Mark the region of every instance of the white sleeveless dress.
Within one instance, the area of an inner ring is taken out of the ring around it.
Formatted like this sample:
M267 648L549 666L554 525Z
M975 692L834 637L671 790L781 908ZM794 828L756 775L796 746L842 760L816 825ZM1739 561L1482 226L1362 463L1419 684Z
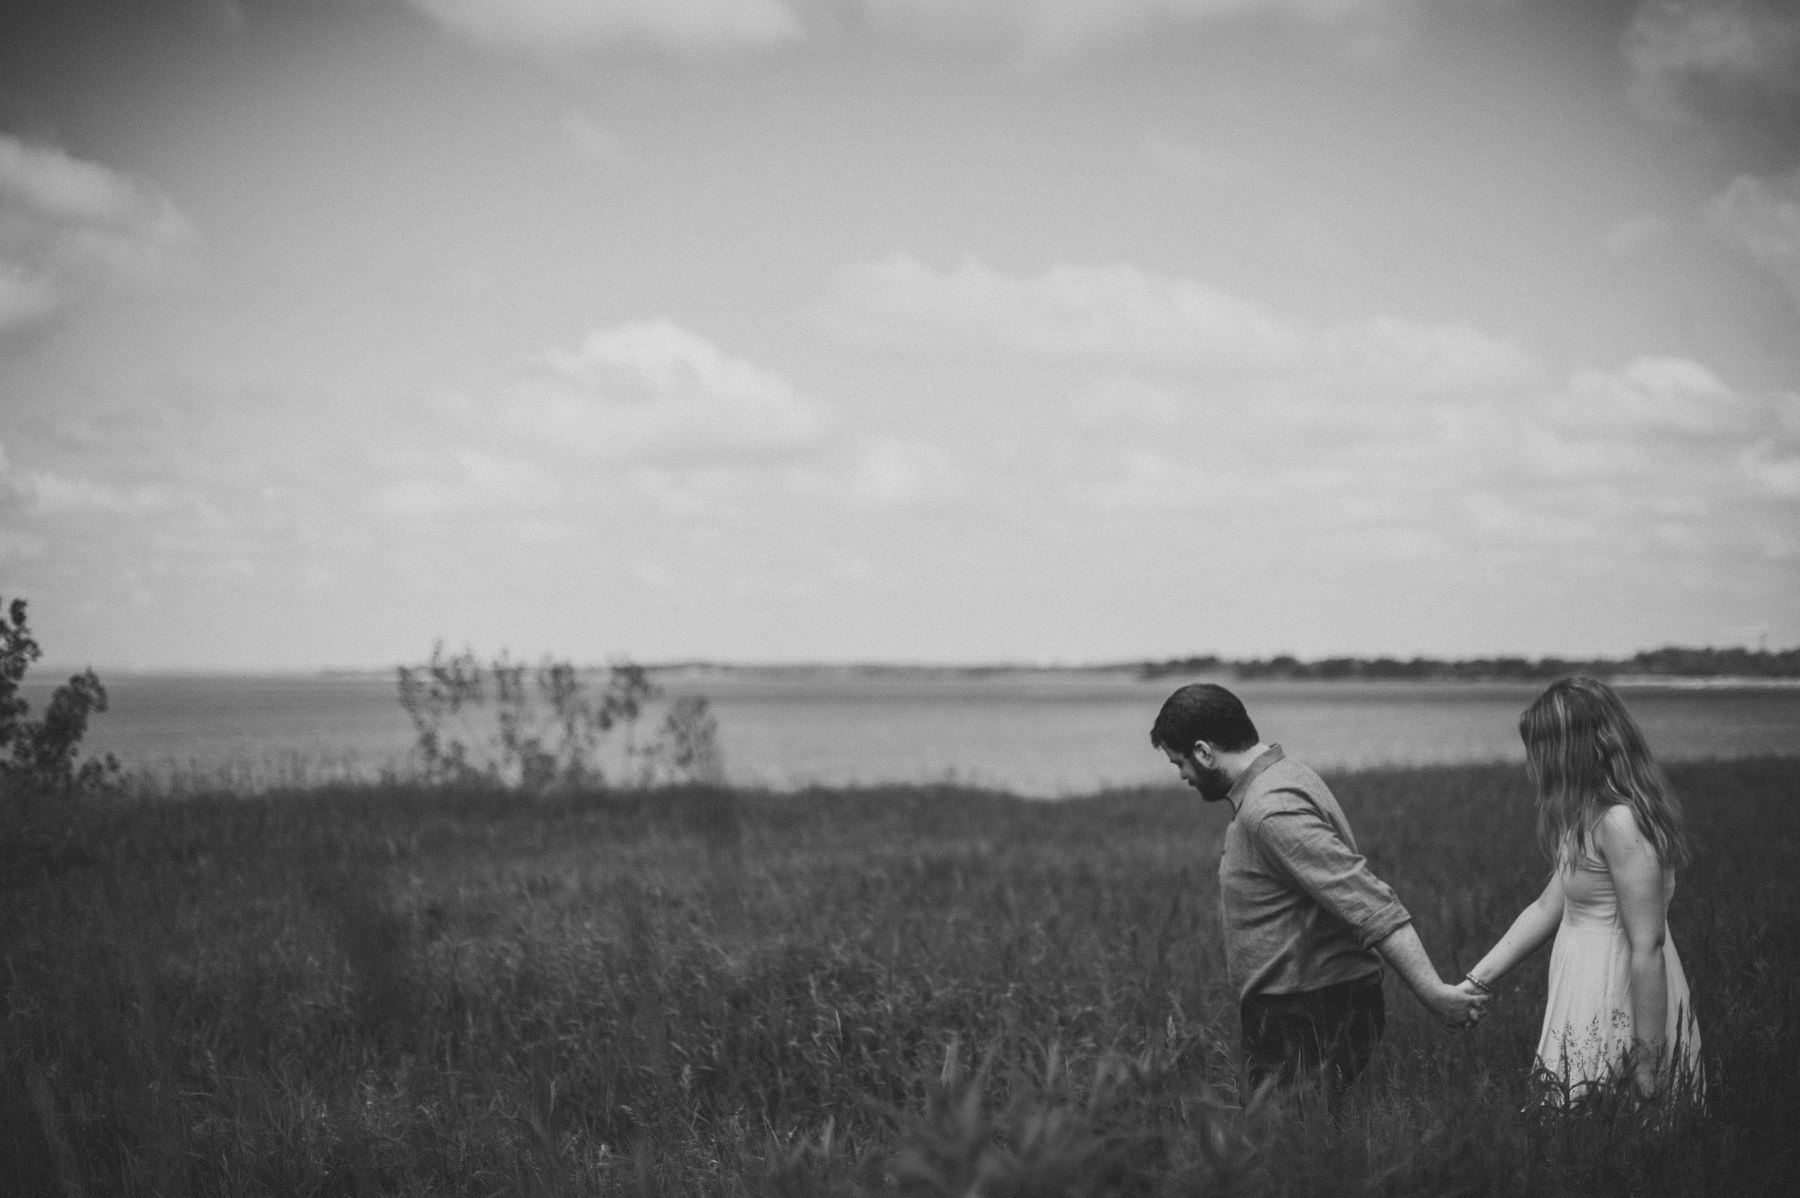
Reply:
M1635 1036L1629 981L1630 950L1612 880L1604 861L1591 851L1572 863L1573 852L1565 853L1560 865L1565 907L1551 953L1547 1004L1536 1057L1540 1081L1567 1100L1623 1079L1623 1062ZM1663 943L1668 1006L1665 1038L1674 1066L1674 1088L1698 1099L1703 1091L1699 1030L1692 1010L1689 987L1672 936ZM1673 870L1666 873L1665 910L1674 890Z

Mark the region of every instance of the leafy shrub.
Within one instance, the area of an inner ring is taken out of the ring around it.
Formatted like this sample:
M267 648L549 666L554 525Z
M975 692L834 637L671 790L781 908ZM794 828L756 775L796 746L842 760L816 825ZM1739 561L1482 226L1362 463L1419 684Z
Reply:
M0 791L8 793L31 791L68 792L97 789L117 779L119 765L112 756L75 763L90 715L107 710L106 691L91 668L75 675L53 693L42 719L30 719L30 704L17 693L28 667L40 657L42 651L26 624L26 600L16 597L0 616Z
M715 785L724 783L723 759L718 744L718 725L704 696L681 696L672 703L655 738L644 753L645 765L643 776L646 781L674 783L689 781Z
M449 656L440 640L425 665L397 668L398 697L417 733L413 754L424 782L434 785L495 785L536 793L559 789L602 788L610 782L603 764L608 735L621 732L622 747L614 750L615 780L637 785L719 782L723 775L716 720L705 697L687 696L674 701L654 738L640 745L634 732L647 704L661 697L645 668L628 662L611 665L597 694L590 689L584 673L569 663L546 658L533 667L502 653L486 663L469 650Z

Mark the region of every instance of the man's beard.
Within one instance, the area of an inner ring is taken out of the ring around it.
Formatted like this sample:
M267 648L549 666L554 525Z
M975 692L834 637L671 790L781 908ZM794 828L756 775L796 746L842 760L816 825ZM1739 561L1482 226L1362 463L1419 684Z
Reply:
M1233 785L1231 778L1222 771L1214 767L1203 767L1196 764L1194 786L1204 801L1211 803L1227 800Z

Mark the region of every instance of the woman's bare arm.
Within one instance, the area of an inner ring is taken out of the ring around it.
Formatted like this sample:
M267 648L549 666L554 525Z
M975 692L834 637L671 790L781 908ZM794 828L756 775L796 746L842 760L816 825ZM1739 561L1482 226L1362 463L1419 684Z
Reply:
M1609 808L1596 825L1596 845L1611 875L1629 948L1630 999L1634 1030L1633 1073L1639 1092L1647 1098L1657 1093L1661 1085L1667 1015L1667 987L1664 958L1666 930L1664 869L1654 847L1642 833L1630 808L1622 803Z
M1520 962L1540 948L1555 932L1563 915L1564 895L1559 873L1552 876L1540 896L1522 910L1508 930L1487 954L1469 971L1468 976L1480 986L1491 987Z

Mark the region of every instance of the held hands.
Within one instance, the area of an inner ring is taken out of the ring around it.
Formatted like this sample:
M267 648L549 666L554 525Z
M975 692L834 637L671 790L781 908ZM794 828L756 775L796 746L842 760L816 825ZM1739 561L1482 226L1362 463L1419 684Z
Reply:
M1485 1016L1487 1006L1492 1000L1492 994L1481 989L1467 979L1454 986L1443 983L1425 1000L1425 1004L1445 1026L1458 1029L1474 1026Z
M1492 995L1479 993L1484 987L1479 982L1470 990L1444 982L1426 953L1412 925L1408 922L1377 943L1375 948L1389 965L1403 978L1418 1000L1446 1026L1457 1028L1468 1027L1479 1021Z

